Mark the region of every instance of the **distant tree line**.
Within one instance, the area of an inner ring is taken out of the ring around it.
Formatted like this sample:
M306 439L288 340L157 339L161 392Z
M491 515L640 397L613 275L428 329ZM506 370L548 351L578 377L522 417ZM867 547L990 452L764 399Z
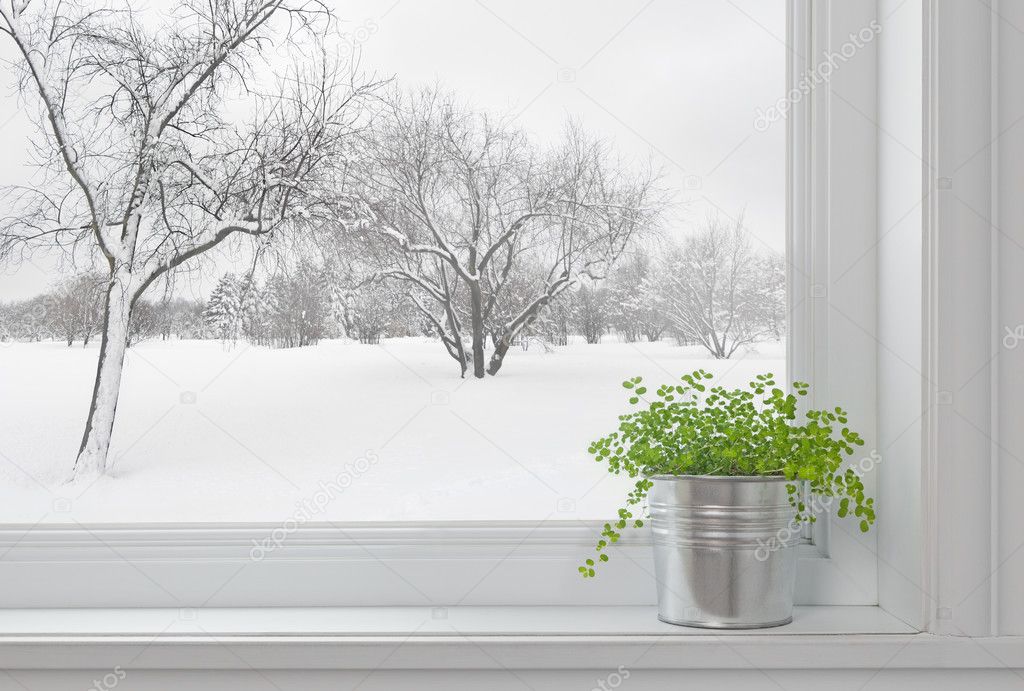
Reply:
M755 250L743 229L742 218L730 223L711 216L692 236L677 242L635 246L624 252L605 279L584 281L550 301L512 343L526 347L531 340L564 347L576 335L592 345L611 335L624 342L655 341L668 337L681 344L702 346L714 358L727 358L754 342L781 339L785 332L785 267L781 254ZM402 280L381 276L365 281L366 268L341 270L333 264L301 261L289 269L279 269L261 280L228 272L219 279L206 302L178 297L138 301L129 324L129 344L152 338L215 339L232 343L242 340L258 345L281 348L311 346L326 338L348 337L372 345L384 338L415 336L447 337L417 303L415 288ZM86 272L57 282L48 293L23 301L0 304L0 338L27 341L54 340L87 345L102 327L103 276ZM521 310L529 295L511 283L494 318L499 325ZM505 333L500 326L484 331L491 347L500 342Z
M74 275L56 282L47 292L29 299L0 303L0 341L61 341L70 347L77 341L86 347L102 331L104 298L107 280L102 275L89 272ZM128 329L128 345L152 338L202 339L210 337L202 319L203 301L178 297L166 297L157 300L141 299L136 304Z
M254 344L282 348L300 347L314 345L324 338L348 337L367 344L378 344L381 338L426 334L404 294L386 281L370 282L358 288L346 288L346 281L333 266L301 261L294 269L279 270L264 280L227 273L221 277L202 311L202 320L210 337L233 343L242 339Z
M553 344L565 345L569 333L580 334L589 344L598 343L605 335L613 333L625 342L655 341L669 335L681 344L702 346L716 359L729 358L742 348L759 341L780 340L785 332L786 272L782 255L769 251L756 251L744 230L742 218L729 223L717 216L707 219L695 234L680 242L666 242L655 253L636 247L625 255L606 281L581 285L541 321L541 331Z
M277 347L297 347L316 345L322 338L337 334L333 329L333 304L331 284L325 271L304 262L293 271L276 274L261 284L251 276L240 277L228 272L219 280L202 312L203 322L213 337L226 342L233 342L244 339L254 344Z
M702 346L713 358L729 358L741 349L759 341L780 340L785 332L785 269L782 255L753 247L740 218L729 222L715 215L705 220L694 234L680 241L664 241L656 245L637 244L622 252L603 279L582 279L544 304L509 344L526 347L533 340L552 347L567 345L574 335L593 345L610 335L624 342L655 341L668 337L680 344ZM202 314L209 333L227 342L243 338L255 344L284 348L316 344L321 338L344 336L372 345L384 338L415 336L472 341L470 304L453 298L449 306L462 330L455 333L428 312L417 283L379 273L367 281L368 269L299 262L295 269L280 271L262 282L227 274L221 278ZM520 280L506 279L501 300L494 303L484 334L488 346L495 349L507 336L507 324L531 301L531 275L544 273L544 266L522 260Z
M7 340L40 341L61 339L71 346L75 340L82 340L84 346L100 331L102 319L102 278L94 274L81 274L55 284L50 291L29 299L0 304L0 339Z

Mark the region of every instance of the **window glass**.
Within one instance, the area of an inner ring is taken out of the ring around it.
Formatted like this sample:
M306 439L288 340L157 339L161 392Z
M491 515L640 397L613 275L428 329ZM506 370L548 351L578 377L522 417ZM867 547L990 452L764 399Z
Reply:
M589 442L612 431L628 405L620 382L635 375L659 385L701 367L733 387L769 371L785 382L785 3L781 0L600 1L337 2L333 16L269 17L253 41L177 114L152 148L144 147L146 90L177 94L172 65L187 84L186 57L203 55L206 27L231 19L141 8L138 16L65 17L61 26L95 20L110 39L50 48L48 88L56 90L63 69L69 76L64 121L53 125L13 40L0 34L7 98L0 101L1 183L0 266L0 520L11 523L606 519L619 506L626 480L612 477L586 453ZM135 194L143 195L135 254L101 246L125 244ZM96 233L89 198L68 167L84 169L106 225ZM21 28L38 39L51 8L32 7ZM107 371L95 385L103 342ZM154 113L167 116L175 101L168 99Z

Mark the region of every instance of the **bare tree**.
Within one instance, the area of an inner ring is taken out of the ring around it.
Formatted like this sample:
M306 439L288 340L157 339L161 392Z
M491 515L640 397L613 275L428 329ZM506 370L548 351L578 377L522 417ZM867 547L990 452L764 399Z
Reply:
M609 327L612 317L608 289L603 285L583 285L578 290L573 306L573 322L575 327L584 338L588 344L598 344Z
M79 305L80 333L83 348L88 346L93 336L101 333L103 326L106 280L103 275L92 270L79 276L76 282L79 293Z
M307 261L300 261L297 266L284 268L269 279L264 293L269 297L267 325L269 329L269 342L276 347L287 348L315 345L320 339L326 336L331 313L330 282L323 267L317 266Z
M182 339L189 339L199 337L202 331L202 313L205 305L202 301L180 297L173 297L169 295L162 298L157 305L157 313L156 317L158 329L161 340L170 340L172 336Z
M10 303L5 308L5 340L40 341L44 338L54 336L50 316L50 300L44 294L27 299Z
M346 335L365 344L378 344L382 337L408 336L416 332L410 318L411 309L404 291L392 281L384 280L369 282L354 290L349 291L344 300L342 317L344 322Z
M666 315L678 337L683 341L699 343L715 358L729 358L740 348L762 339L771 334L770 322L764 317L774 309L765 278L766 265L762 257L754 252L744 230L741 217L731 225L715 216L709 218L695 235L688 238L682 248L671 248L661 260L656 285L657 297L665 302L667 309Z
M46 297L48 316L51 330L54 335L63 337L69 347L79 338L83 341L83 346L87 346L91 336L98 331L102 317L104 279L91 271L60 280Z
M159 333L159 321L160 303L145 299L138 299L133 306L128 326L127 347L130 347L153 337Z
M471 364L475 378L499 372L511 343L540 316L545 307L582 279L602 279L626 246L655 222L661 207L652 173L633 174L613 156L607 144L589 137L570 123L559 146L542 152L506 120L470 111L434 89L410 95L395 93L366 142L370 157L361 172L377 218L369 230L390 245L393 253L383 273L410 285L410 297L432 325L464 375ZM525 292L521 307L514 313L506 309L511 285ZM489 361L485 357L488 333L493 347Z
M787 281L785 261L785 256L780 253L772 252L763 258L762 287L766 299L761 301L764 311L762 319L765 323L772 338L777 341L783 339L786 333L786 297Z
M576 307L576 292L570 292L561 296L559 300L553 302L539 319L535 327L540 329L548 342L556 346L568 346L570 332Z
M365 90L345 82L352 72L322 64L317 69L277 68L268 59L270 45L291 46L300 34L315 39L323 35L332 17L318 0L183 0L164 13L143 14L132 9L94 9L72 1L4 0L0 5L0 30L16 47L23 94L40 106L40 137L35 143L47 177L44 185L16 191L13 217L0 224L0 254L10 260L38 248L99 254L108 269L101 347L87 423L74 467L75 476L105 472L133 306L155 280L233 237L261 237L348 209L326 199L320 190L338 188L337 174L353 118L350 106ZM276 74L273 85L256 75Z
M55 284L50 293L45 296L47 301L49 326L53 335L63 337L67 346L71 347L80 330L79 312L81 306L73 287L70 282L66 281Z

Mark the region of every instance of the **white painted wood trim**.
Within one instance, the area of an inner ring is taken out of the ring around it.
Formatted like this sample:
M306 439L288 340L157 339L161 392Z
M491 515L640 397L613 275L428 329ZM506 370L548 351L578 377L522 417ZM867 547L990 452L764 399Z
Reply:
M652 546L648 529L627 532L597 579L582 580L576 570L582 559L592 555L600 524L564 522L537 523L359 524L309 524L286 533L277 525L81 526L8 527L0 531L0 607L229 607L526 605L653 605L656 601ZM812 546L800 546L800 604L863 604L856 596L836 601L833 592L816 588L816 583L844 582L831 560L821 557Z
M0 667L8 670L37 669L238 669L600 669L620 664L629 669L912 669L942 667L991 667L993 653L1008 665L1024 664L1024 640L953 642L912 633L908 627L875 607L829 607L797 608L793 625L770 630L713 632L659 623L654 607L559 607L463 608L408 608L176 610L16 610L0 613Z
M998 575L998 447L997 410L999 346L997 313L998 293L995 272L998 245L992 220L996 200L997 158L994 153L996 107L995 21L990 4L927 0L925 153L934 172L925 179L932 202L926 208L924 289L926 400L930 406L924 430L928 583L925 607L929 631L957 636L997 635L999 606L995 581Z
M625 661L629 669L789 670L876 669L904 670L1024 668L1024 642L1020 639L954 639L922 634L900 635L842 635L797 637L752 635L730 637L700 636L667 638L659 636L618 636L414 637L396 641L394 637L245 637L134 639L117 638L57 642L32 640L0 643L0 663L8 670L78 669L105 671L120 667L132 670L158 669L219 670L483 670L614 669L616 661Z
M1014 671L1024 669L1024 638L961 638L919 634L780 635L768 633L670 636L656 635L452 635L369 636L304 635L300 636L195 636L21 637L0 641L0 665L7 670L94 670L101 672L122 668L131 671L148 670L504 670L613 669L619 664L630 670L836 670L914 670L957 669Z
M990 530L989 551L990 586L989 609L989 635L1000 634L999 598L1000 562L1000 462L1001 456L999 420L1000 382L1000 367L989 366L990 405L989 440L989 520ZM990 352L998 354L1002 351L1001 308L1000 246L999 229L1000 225L999 176L999 146L992 146L990 150L990 191L989 195L990 245ZM991 76L990 82L991 104L989 131L995 139L1000 131L1000 40L1000 0L989 0L990 13L990 54Z
M854 606L796 607L792 624L758 631L724 630L720 632L659 622L655 606L538 606L494 607L462 606L444 608L363 606L355 607L163 609L159 608L63 609L9 609L0 611L0 642L24 638L71 639L115 637L195 638L230 636L302 637L445 636L456 634L468 636L664 636L668 637L758 635L908 634L917 632L878 607Z
M937 605L929 594L935 592L939 576L938 524L939 510L938 498L939 478L937 463L940 430L938 395L939 389L931 383L938 380L938 294L935 284L938 271L938 249L935 228L937 222L939 201L937 172L939 115L936 105L939 86L936 67L938 60L938 0L924 0L924 34L923 149L924 156L923 187L926 193L922 217L923 226L922 233L922 370L925 375L921 384L925 412L922 427L922 486L924 543L922 553L924 564L921 605L924 630L935 631Z
M875 124L877 89L877 42L869 42L794 105L788 120L787 196L790 326L787 360L789 378L812 384L811 404L821 406L842 405L851 412L856 427L866 439L864 456L876 447L877 396L875 387L877 368L875 331L877 324L876 238L877 132ZM859 604L878 604L876 533L861 535L854 524L824 515L813 528L812 538L821 558L819 573L807 586L818 590L814 602L847 602L855 598ZM791 52L788 62L790 88L828 55L840 53L844 42L877 19L876 3L827 0L791 0L789 14ZM871 473L864 478L868 492L873 494L875 478Z

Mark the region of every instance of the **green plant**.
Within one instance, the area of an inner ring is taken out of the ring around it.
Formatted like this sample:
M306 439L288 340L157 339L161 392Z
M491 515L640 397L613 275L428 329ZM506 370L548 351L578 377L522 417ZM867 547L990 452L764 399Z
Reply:
M790 394L777 387L773 374L758 375L746 388L730 389L705 384L713 376L701 369L681 377L682 383L659 386L651 400L640 376L624 381L631 405L647 404L644 408L620 416L618 430L592 443L588 449L598 462L607 462L609 472L638 478L615 522L605 524L596 548L599 562L609 561L604 548L618 541L626 525L643 526L642 518L634 516L634 508L646 498L654 475L782 476L793 482L786 487L798 521L815 521L815 517L802 500L796 483L806 481L813 496L839 500L838 515L844 517L851 513L860 519L860 529L866 532L875 521L873 499L866 496L860 475L853 468L841 469L843 458L865 443L859 435L847 427L847 413L840 408L813 410L798 414L798 397L807 395L810 385L795 381ZM595 576L595 561L588 558L578 571L585 577Z

